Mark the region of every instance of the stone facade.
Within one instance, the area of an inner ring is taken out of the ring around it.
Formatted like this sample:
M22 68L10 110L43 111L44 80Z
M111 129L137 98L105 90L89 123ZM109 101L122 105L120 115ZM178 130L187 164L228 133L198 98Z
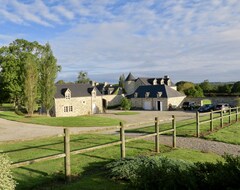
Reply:
M75 97L77 98L64 99L66 98L56 99L55 100L55 116L58 117L78 116L84 115L88 115L97 113L101 113L103 112L102 101L102 97Z

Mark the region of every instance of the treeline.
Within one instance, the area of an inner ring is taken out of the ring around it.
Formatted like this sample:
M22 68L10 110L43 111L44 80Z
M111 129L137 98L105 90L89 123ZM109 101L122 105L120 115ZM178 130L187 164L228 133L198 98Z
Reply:
M54 83L57 76L57 72L60 71L61 67L57 65L57 61L53 54L49 43L42 45L35 41L31 42L23 39L17 39L11 43L7 46L0 47L0 103L4 102L9 101L13 102L16 110L22 107L26 109L29 115L32 115L38 104L41 104L42 110L44 110L44 113L48 114L53 105L53 99L55 92L55 85Z
M223 96L228 95L226 96L233 95L240 95L240 81L233 83L219 84L215 84L211 83L207 80L204 80L203 82L199 84L195 84L191 82L185 81L181 81L177 83L176 84L178 91L179 91L185 94L190 97L195 97L214 96Z

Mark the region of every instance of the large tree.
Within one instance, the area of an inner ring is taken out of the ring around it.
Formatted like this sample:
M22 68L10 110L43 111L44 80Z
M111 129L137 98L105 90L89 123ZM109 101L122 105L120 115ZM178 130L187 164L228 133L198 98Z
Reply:
M16 106L17 107L21 104L23 103L24 95L24 82L25 74L24 76L26 55L30 53L31 54L36 57L36 61L41 58L40 57L41 53L43 46L42 46L36 42L29 42L23 39L16 39L16 40L9 44L9 46L4 46L0 48L0 78L2 79L3 89L5 92L9 93L9 95L12 100Z
M40 77L39 81L40 91L41 97L42 109L48 116L49 114L49 112L53 105L55 90L56 92L56 88L54 83L57 76L57 72L60 71L61 68L57 65L57 61L53 54L53 53L49 44L47 43L42 53L42 58L40 62Z
M56 58L54 57L49 44L41 45L37 42L29 42L22 39L18 39L8 45L0 48L0 72L1 86L2 90L10 96L13 102L17 105L23 105L24 100L26 101L27 96L26 95L25 89L26 86L25 81L27 67L28 68L34 67L29 63L34 63L37 69L38 83L37 82L38 97L46 111L48 113L53 104L53 100L55 91L55 86L54 82L56 78L57 73L60 69L56 62ZM31 59L35 61L31 61Z
M234 93L240 93L240 81L236 82L235 82L232 87L231 92Z
M36 108L37 93L38 81L38 74L37 61L36 63L35 58L32 54L28 54L25 61L25 80L24 84L25 104L26 109L29 115L32 116L34 111Z

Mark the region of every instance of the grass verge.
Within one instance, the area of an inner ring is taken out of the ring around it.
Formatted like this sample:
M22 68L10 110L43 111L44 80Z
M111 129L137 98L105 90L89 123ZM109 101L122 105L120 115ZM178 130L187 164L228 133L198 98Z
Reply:
M138 112L126 111L124 112L118 112L114 114L116 115L136 115L140 113Z
M68 117L56 117L38 116L28 117L17 115L16 113L8 111L3 111L5 112L0 112L0 117L6 119L14 121L22 122L27 123L38 124L52 126L72 127L89 127L108 126L114 126L119 125L120 120L111 118L102 117L94 115L92 116L88 116Z

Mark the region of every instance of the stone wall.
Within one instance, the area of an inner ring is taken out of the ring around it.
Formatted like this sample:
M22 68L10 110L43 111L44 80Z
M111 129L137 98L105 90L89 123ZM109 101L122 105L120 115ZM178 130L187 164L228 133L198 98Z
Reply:
M96 96L98 97L82 97L66 99L64 98L55 99L55 105L54 107L55 111L54 115L57 117L77 116L84 115L88 115L93 114L94 110L95 110L95 113L101 113L103 112L102 101L102 97ZM66 109L68 110L67 112L65 107L69 107ZM71 110L72 107L72 112Z
M227 103L231 105L232 106L237 106L239 99L239 97L211 97L197 98L193 98L187 97L183 100L185 101L189 101L194 102L198 105L201 105L201 101L205 99L211 100L212 104L225 103Z
M124 96L122 95L104 95L101 97L107 101L107 107L115 106L120 105L122 100Z
M172 107L173 108L177 108L181 107L182 104L185 100L185 96L180 97L168 98L168 107L171 103Z

